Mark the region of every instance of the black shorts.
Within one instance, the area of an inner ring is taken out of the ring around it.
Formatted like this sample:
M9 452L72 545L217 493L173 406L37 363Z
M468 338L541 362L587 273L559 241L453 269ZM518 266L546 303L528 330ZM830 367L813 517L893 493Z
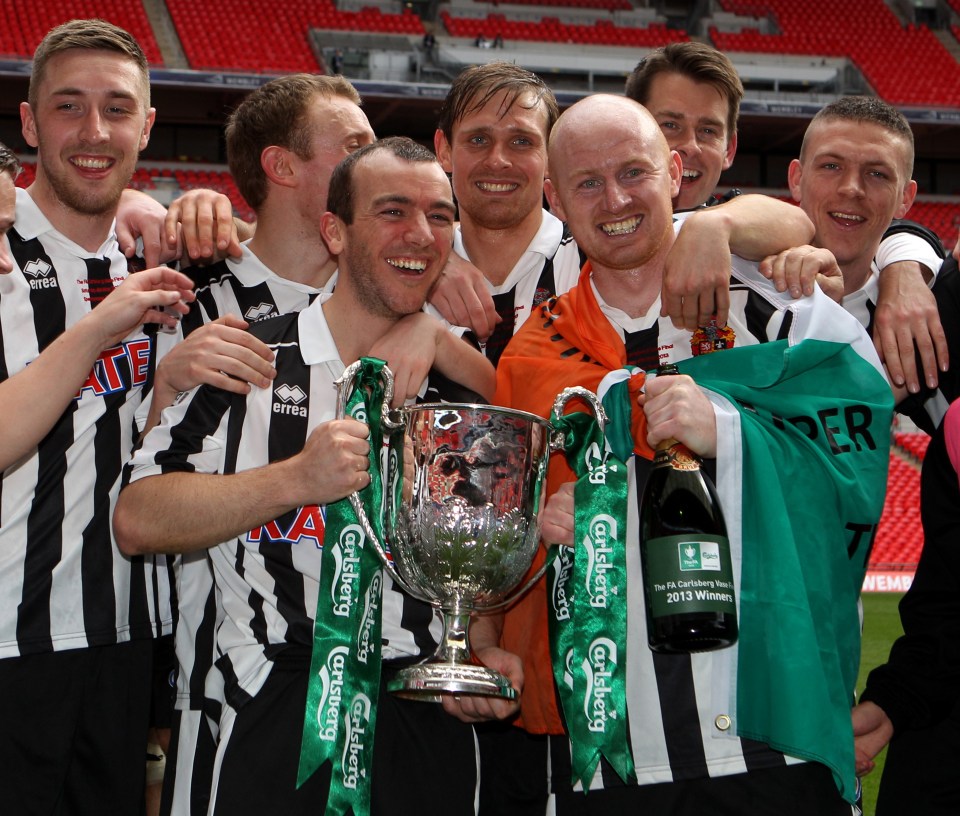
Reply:
M308 675L307 669L277 663L260 692L238 711L231 727L221 734L221 768L216 782L216 816L261 816L266 813L311 816L324 812L330 777L329 763L324 765L297 791L296 784ZM378 702L372 784L372 816L392 816L410 813L419 816L467 816L474 814L477 791L477 747L472 727L446 714L438 704L397 699L382 687Z
M556 815L561 816L636 816L640 814L669 814L673 816L852 816L852 807L842 799L827 767L817 763L804 763L732 775L649 785L631 785L591 791L587 794L573 792L570 788L556 794Z
M126 814L140 812L144 801L145 757L150 699L150 678L153 648L151 639L134 642L0 660L0 763L4 781L0 788L0 813Z
M548 756L548 736L535 735L509 723L501 722L480 723L476 728L480 750L480 816L542 816L546 811L549 789Z
M173 635L166 635L153 640L154 647L151 709L150 714L150 727L160 729L170 729L172 724L172 715L176 699L177 664Z

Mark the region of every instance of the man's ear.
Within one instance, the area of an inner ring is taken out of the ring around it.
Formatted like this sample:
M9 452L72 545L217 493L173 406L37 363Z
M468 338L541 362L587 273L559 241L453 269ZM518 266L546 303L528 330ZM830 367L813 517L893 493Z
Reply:
M737 132L735 129L728 143L722 168L724 171L731 167L735 157L738 143L738 137Z
M802 204L801 194L802 165L799 159L793 159L790 163L788 170L788 185L792 196L797 204Z
M147 110L146 117L139 144L139 150L143 151L147 146L152 129L155 122L156 114L156 109L152 107Z
M566 216L555 187L550 178L544 178L544 193L548 201L551 211L556 217L562 221L567 221Z
M269 181L274 184L281 186L292 186L293 172L290 151L280 146L272 145L263 149L260 158L260 164Z
M20 111L22 127L22 134L29 147L38 148L38 139L35 121L33 113L29 103L25 102L20 102Z
M903 218L912 206L917 192L917 182L911 179L905 186L902 196L901 202L895 213L894 218Z
M331 255L339 255L342 251L344 247L344 227L343 223L339 217L328 211L321 216L320 231L321 235Z
M450 175L452 172L452 166L451 147L445 135L442 130L438 128L435 132L434 139L434 143L435 153L444 171Z
M680 191L683 169L682 159L679 153L671 149L669 157L668 171L670 178L670 194L671 200L676 199Z

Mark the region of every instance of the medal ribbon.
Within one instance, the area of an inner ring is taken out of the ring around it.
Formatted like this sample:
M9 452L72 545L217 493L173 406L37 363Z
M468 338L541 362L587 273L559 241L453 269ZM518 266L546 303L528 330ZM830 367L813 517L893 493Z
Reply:
M325 814L346 814L351 808L356 816L366 816L370 813L373 746L381 663L381 620L383 567L348 498L327 505L319 590L297 784L298 788L327 760L333 765ZM381 415L383 396L381 373L385 362L372 358L363 358L347 403L347 416L366 422L370 430L370 484L359 493L366 516L381 541L382 488L380 470L382 440Z
M626 641L627 597L625 539L627 512L627 467L606 449L603 434L593 416L579 411L553 421L555 429L564 432L566 457L578 478L574 489L574 548L561 547L550 567L548 580L552 591L550 623L551 650L556 683L572 745L572 782L580 780L587 789L602 754L625 783L636 777L629 747L626 708Z

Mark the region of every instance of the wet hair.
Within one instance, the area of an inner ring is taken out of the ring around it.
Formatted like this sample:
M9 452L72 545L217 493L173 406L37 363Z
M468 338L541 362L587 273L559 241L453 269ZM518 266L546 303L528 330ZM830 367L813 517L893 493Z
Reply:
M744 95L743 85L737 72L729 58L714 47L696 41L685 41L668 45L656 50L640 61L626 81L625 96L646 106L649 99L652 83L655 77L662 74L679 74L696 82L711 85L727 100L727 139L731 139L737 128L740 104Z
M440 110L438 128L442 131L448 142L452 142L454 125L470 113L480 109L501 92L508 93L508 103L503 112L504 116L516 103L527 109L533 109L542 104L546 113L546 130L544 136L548 136L559 114L559 106L553 93L539 76L512 63L497 61L486 64L472 66L463 71L453 82ZM532 96L531 102L520 98Z
M327 209L348 225L352 224L354 216L354 172L358 164L377 152L385 151L402 160L410 162L437 162L435 155L429 150L411 139L404 137L388 137L367 145L344 158L333 171L329 185Z
M308 119L308 113L316 96L328 99L341 97L360 106L360 95L350 82L340 76L324 76L301 73L281 77L266 83L249 94L229 116L225 131L228 163L231 172L244 199L256 210L266 200L269 184L261 163L262 151L273 145L287 148L306 162L312 158L312 142L314 134Z
M137 66L141 79L142 100L146 110L150 104L150 86L148 62L144 53L134 37L127 31L101 19L75 19L62 24L50 30L43 39L34 53L28 96L30 107L36 110L38 90L44 80L49 60L58 54L75 49L110 51L126 57Z

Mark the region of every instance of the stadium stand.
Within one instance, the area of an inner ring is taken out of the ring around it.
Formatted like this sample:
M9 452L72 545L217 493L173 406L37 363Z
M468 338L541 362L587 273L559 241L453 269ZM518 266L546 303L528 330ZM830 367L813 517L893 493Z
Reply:
M756 23L737 32L720 31L715 25L708 29L715 46L725 51L836 56L848 56L855 62L877 94L889 102L899 105L928 105L960 107L960 65L925 25L903 25L884 0L849 0L843 3L825 3L814 0L718 0L725 10ZM761 33L759 22L773 20L780 33Z
M365 7L360 12L341 11L329 0L251 0L239 3L234 0L208 0L200 4L193 0L167 0L167 5L191 68L202 69L245 71L260 73L323 72L309 45L308 32L310 28L423 36L424 30L421 19L407 8L402 14L385 14L377 7Z
M875 570L894 569L912 569L918 561L923 544L923 533L920 521L920 511L919 507L920 491L919 464L908 461L900 454L898 450L891 453L887 493L883 512L868 567ZM911 436L926 436L922 434L912 434Z
M614 25L610 20L602 19L589 24L566 23L554 16L545 15L537 21L521 21L509 19L503 14L492 13L481 19L456 17L444 10L440 17L448 33L455 37L475 38L480 35L491 41L499 35L505 40L592 45L603 45L654 48L673 42L689 40L686 32L669 29L662 23L653 23L648 27L640 28Z
M29 4L7 0L0 5L0 55L30 59L35 49L49 29L70 19L99 17L124 28L136 37L151 65L160 66L164 62L141 0L35 0Z

